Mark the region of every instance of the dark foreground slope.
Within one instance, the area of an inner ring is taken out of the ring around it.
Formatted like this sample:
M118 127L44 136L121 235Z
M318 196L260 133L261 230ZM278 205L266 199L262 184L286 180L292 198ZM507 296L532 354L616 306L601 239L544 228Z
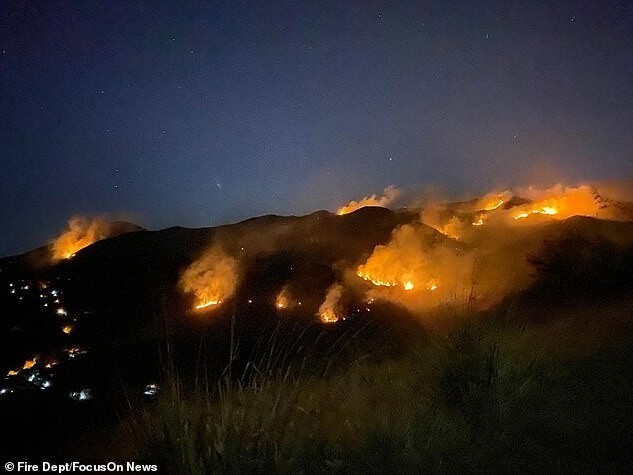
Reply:
M482 313L471 309L438 308L436 317L483 322L475 331L474 343L460 335L429 335L404 307L376 301L369 312L361 294L351 294L344 303L346 316L351 317L332 326L320 325L315 315L328 287L366 259L376 245L388 242L394 229L407 222L424 229L424 236L439 243L449 239L417 222L417 214L367 207L344 217L321 212L301 217L266 216L218 228L139 231L100 241L55 265L33 266L33 254L0 260L0 369L18 373L4 380L0 415L13 428L13 442L2 449L8 455L47 456L51 454L104 456L98 449L105 433L120 435L118 417L137 417L139 408L148 408L152 425L157 420L159 441L140 438L142 450L131 455L157 457L154 451L170 454L165 463L185 464L180 451L186 449L172 444L180 421L199 416L202 406L188 403L199 398L216 401L209 412L189 422L201 431L230 405L231 417L241 417L240 406L248 399L255 417L252 436L263 444L261 429L277 431L268 440L270 447L255 445L251 469L261 471L263 457L273 456L275 444L287 444L283 418L257 428L272 409L256 397L284 399L290 421L301 414L309 418L308 432L297 433L303 451L315 435L311 430L334 438L303 455L310 462L290 464L288 470L309 470L313 462L321 471L369 471L370 465L405 469L447 464L455 470L484 468L493 459L480 457L486 443L495 444L494 458L513 444L499 435L516 423L527 425L534 414L520 414L522 400L508 396L533 380L531 355L551 335L569 334L581 312L589 330L608 318L620 334L626 334L628 297L633 289L633 224L577 218L550 223L529 237L534 286ZM192 312L192 298L178 291L178 280L182 270L213 244L240 258L242 277L234 296L219 308L203 314ZM607 371L612 361L616 372L607 390L596 381L593 389L611 402L607 393L622 382L626 359L616 350L601 353L595 369L541 366L537 371L539 387L525 396L533 412L549 384L565 388L548 407L566 408L572 389L582 379ZM228 455L218 455L214 444L235 443L246 450L251 432L179 441L196 449L213 452L205 469L218 469ZM275 297L285 285L291 285L302 307L282 313L275 308ZM426 448L416 445L434 423L442 433L436 457L423 458ZM536 445L521 454L524 469L548 444L538 432ZM517 352L529 361L516 382L507 368L513 368ZM160 404L175 405L187 413L171 413L168 407L156 406L152 383L164 388ZM345 462L352 452L369 456L373 452L395 459ZM467 450L486 426L477 453ZM579 429L587 438L598 414L590 413L592 426ZM227 400L218 393L218 381L227 384ZM505 345L512 350L500 359L496 347ZM617 429L621 441L631 440L620 424ZM554 444L561 451L569 429ZM393 443L391 455L375 449ZM449 460L452 449L462 451L459 459ZM551 423L533 430L552 433ZM279 460L263 462L280 471ZM394 408L382 419L377 412ZM553 425L568 423L569 414ZM510 404L508 416L499 404ZM349 420L344 431L337 424Z

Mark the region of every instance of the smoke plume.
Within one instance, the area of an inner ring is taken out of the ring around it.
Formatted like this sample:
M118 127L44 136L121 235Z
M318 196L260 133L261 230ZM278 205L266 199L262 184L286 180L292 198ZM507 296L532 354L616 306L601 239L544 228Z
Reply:
M340 305L339 303L343 293L343 286L338 283L334 283L328 288L324 302L320 306L317 314L323 323L336 323L339 319L340 309Z
M56 261L73 257L75 253L97 241L104 239L112 235L112 223L101 217L91 219L79 216L76 216L69 219L68 224L68 230L62 233L52 244L52 259Z
M218 246L213 246L205 252L182 273L179 283L182 292L194 294L195 299L194 304L196 311L212 306L219 305L234 294L239 280L239 268L237 260L228 255Z
M365 197L358 201L352 200L346 205L337 210L337 214L340 215L348 214L357 210L363 207L370 206L388 207L391 204L397 199L400 194L400 189L392 184L384 189L382 195L378 196L374 194L370 196Z

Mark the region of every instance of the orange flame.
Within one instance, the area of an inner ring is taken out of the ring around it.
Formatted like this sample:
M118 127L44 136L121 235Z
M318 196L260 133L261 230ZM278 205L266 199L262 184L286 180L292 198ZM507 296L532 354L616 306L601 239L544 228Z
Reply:
M472 222L472 225L475 226L481 226L485 224L484 215L482 214L480 214L477 220Z
M558 185L549 189L544 190L533 187L517 190L517 195L532 200L532 202L512 209L512 216L515 221L523 219L533 215L539 215L554 216L558 219L566 219L575 215L595 217L600 213L603 207L595 189L589 186L583 185L575 187L565 187Z
M29 369L36 365L37 363L38 357L34 357L34 358L30 360L26 360L22 368L24 370Z
M339 302L343 292L343 286L335 282L328 290L324 301L320 306L317 314L320 318L321 322L328 324L331 323L336 323L339 319Z
M528 211L522 211L514 215L513 218L516 220L523 219L531 215L536 214L548 215L553 216L558 214L557 208L550 206L546 206L539 209L532 209Z
M406 225L399 228L393 233L391 241L386 245L380 245L376 246L370 258L363 264L358 267L357 275L377 286L388 287L396 287L400 286L407 291L414 289L415 276L420 275L420 269L426 264L420 259L413 257L419 253L420 243L414 226Z
M221 304L224 300L232 296L238 283L238 264L235 259L227 255L218 248L212 247L186 269L181 276L179 286L183 292L195 294L194 310L201 310Z
M395 186L392 185L385 188L382 195L380 196L373 195L365 197L358 201L351 200L347 205L340 207L337 211L337 215L342 215L351 213L363 207L374 206L387 207L399 196L400 190Z
M285 286L277 296L275 305L277 309L281 310L288 309L291 303L291 300L290 295L288 290Z
M111 224L107 221L101 218L97 218L90 220L83 217L73 217L68 222L68 230L60 235L54 242L52 246L52 256L53 260L70 259L80 250L92 244L97 241L107 238L110 234L111 230Z
M223 301L219 300L211 300L209 301L205 301L202 303L195 306L196 311L197 310L199 310L212 306L218 305Z
M496 210L506 203L510 198L512 194L508 191L504 191L500 193L491 193L486 195L477 201L477 203L475 207L477 211L481 210L488 211L492 211Z

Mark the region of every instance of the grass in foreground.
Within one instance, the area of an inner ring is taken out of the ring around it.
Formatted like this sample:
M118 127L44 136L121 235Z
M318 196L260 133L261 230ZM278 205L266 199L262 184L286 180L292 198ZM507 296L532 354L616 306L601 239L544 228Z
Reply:
M629 338L620 346L574 360L554 361L516 354L517 330L480 324L467 326L450 335L411 345L397 356L348 351L343 357L336 347L318 356L295 350L302 345L269 345L260 357L249 360L236 377L230 365L216 384L207 383L204 389L184 389L186 383L169 370L158 405L144 414L139 439L142 455L171 473L342 473L579 472L626 472L631 466L633 398L629 391L633 378L633 342Z

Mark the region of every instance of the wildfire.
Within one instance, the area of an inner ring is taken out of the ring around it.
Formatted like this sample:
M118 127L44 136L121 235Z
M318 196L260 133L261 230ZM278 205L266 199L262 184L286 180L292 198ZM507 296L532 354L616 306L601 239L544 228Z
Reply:
M34 357L34 358L30 360L26 360L22 368L24 370L30 369L31 368L37 364L38 357Z
M475 207L468 210L472 211L492 211L496 210L500 208L510 200L512 196L512 192L508 190L498 191L491 192L478 199L475 204Z
M415 228L410 225L405 225L395 230L392 236L392 240L386 245L380 245L376 246L370 258L357 268L357 276L379 287L401 287L406 291L414 290L414 283L422 273L426 263L423 254L422 244Z
M290 308L291 305L294 305L290 292L286 285L279 293L276 298L275 305L277 309L282 310Z
M490 211L494 210L498 208L504 204L504 200L503 199L499 199L495 201L497 202L493 202L486 204L484 208L486 211Z
M481 226L485 224L484 218L484 214L480 214L477 220L471 223L474 226Z
M360 270L358 271L357 272L357 276L365 280L370 282L374 285L378 286L393 287L397 285L397 282L391 281L384 281L377 278L372 277L370 274L365 273ZM362 265L361 268L363 267Z
M320 306L317 314L320 318L321 322L328 324L331 323L336 323L339 319L339 302L342 295L343 289L342 285L335 283L328 289L324 302Z
M565 187L558 185L549 189L544 190L533 187L517 190L516 195L533 201L529 204L520 206L512 209L512 216L515 221L534 215L554 216L558 219L565 219L575 215L596 217L600 212L608 215L609 211L602 211L606 206L602 197L598 194L596 189L585 185L574 187Z
M219 300L209 300L211 301L207 301L195 306L196 311L197 310L199 310L212 306L218 305L222 302Z
M73 217L68 222L68 230L61 234L54 242L52 246L52 256L53 260L71 259L80 250L92 244L97 241L107 238L111 233L111 224L107 221L101 218L97 218L90 220L83 217Z
M336 323L338 320L338 316L332 310L328 309L320 314L320 318L323 323Z
M357 276L371 283L376 286L391 287L402 286L405 291L413 290L415 286L413 282L410 280L403 279L399 281L390 281L382 280L378 278L372 276L359 270L357 273Z
M517 214L512 217L517 220L526 218L531 215L536 214L548 215L552 216L558 214L558 210L554 207L546 206L539 209L533 209L528 211L524 211Z
M179 286L183 292L195 294L194 309L198 311L219 305L226 299L232 296L238 283L238 264L235 259L227 255L218 248L212 247L186 269L181 276Z
M452 239L461 240L464 233L464 223L456 216L452 216L447 221L445 215L446 209L440 205L431 205L424 209L421 216L421 220L424 224L433 228L442 234Z
M391 185L384 189L382 196L376 196L375 194L365 197L358 201L352 200L346 205L338 209L336 215L345 215L367 206L374 206L387 207L399 196L400 190L395 186Z

